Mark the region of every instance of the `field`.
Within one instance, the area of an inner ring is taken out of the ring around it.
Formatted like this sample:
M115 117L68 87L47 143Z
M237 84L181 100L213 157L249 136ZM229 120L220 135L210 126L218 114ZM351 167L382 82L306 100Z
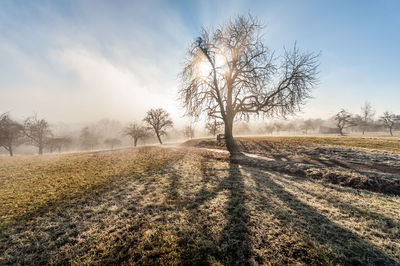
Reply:
M190 141L178 146L147 147L110 152L82 153L60 155L0 157L0 264L174 264L206 264L220 265L243 264L307 264L396 265L400 263L400 151L398 142L388 139L334 138L238 138L238 144L243 154L233 158L212 139Z

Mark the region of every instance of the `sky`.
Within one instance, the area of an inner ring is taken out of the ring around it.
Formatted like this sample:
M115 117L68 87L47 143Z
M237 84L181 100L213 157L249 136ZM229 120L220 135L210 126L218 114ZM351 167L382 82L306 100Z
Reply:
M300 49L311 52L320 52L320 81L301 113L297 117L328 118L343 108L356 114L367 100L379 114L387 110L400 114L400 50L398 46L400 42L400 1L314 1L310 0L294 1L128 1L14 1L2 0L0 4L0 113L10 111L13 118L20 119L36 113L54 123L60 122L71 123L91 121L107 118L125 121L141 120L148 109L159 107L165 108L179 125L189 120L183 117L184 112L177 98L177 91L180 85L178 77L187 47L196 39L202 27L215 28L234 16L251 14L259 18L266 26L264 30L265 44L280 55L285 47L291 47L295 41Z

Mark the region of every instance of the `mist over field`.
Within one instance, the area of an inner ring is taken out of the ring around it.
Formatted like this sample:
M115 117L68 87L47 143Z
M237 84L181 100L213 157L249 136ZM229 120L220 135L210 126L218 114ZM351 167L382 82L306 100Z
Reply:
M186 1L164 0L136 1L45 1L0 1L0 265L400 265L400 133L399 16L400 4L395 1L245 1Z

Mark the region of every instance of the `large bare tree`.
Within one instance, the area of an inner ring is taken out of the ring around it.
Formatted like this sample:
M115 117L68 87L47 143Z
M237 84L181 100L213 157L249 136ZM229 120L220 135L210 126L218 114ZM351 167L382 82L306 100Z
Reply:
M0 115L0 146L4 148L8 151L10 156L13 156L13 148L17 145L21 143L20 140L23 135L23 126L17 122L11 119L8 113L3 113L5 114Z
M36 114L32 116L27 118L24 123L24 132L27 137L32 145L38 147L38 153L41 155L48 139L51 135L52 134L48 122L44 119L39 119Z
M277 58L272 51L264 45L262 33L263 25L255 18L249 15L236 17L214 31L204 29L196 40L188 49L184 67L181 76L182 85L179 94L188 115L199 118L202 114L224 120L227 149L232 153L236 151L236 147L232 133L234 119L248 119L251 114L264 117L285 116L298 111L310 94L311 89L317 84L318 55L313 53L302 53L295 44L292 50L285 50L283 56Z
M147 112L145 118L143 119L149 126L150 129L151 127L154 131L160 144L162 144L161 136L166 135L166 129L173 126L173 124L172 120L171 120L168 112L160 108L156 108L158 109L152 109Z
M144 126L139 124L139 123L134 122L132 123L124 129L124 134L133 138L135 148L137 145L137 143L139 139L143 139L148 137L149 135L148 129Z

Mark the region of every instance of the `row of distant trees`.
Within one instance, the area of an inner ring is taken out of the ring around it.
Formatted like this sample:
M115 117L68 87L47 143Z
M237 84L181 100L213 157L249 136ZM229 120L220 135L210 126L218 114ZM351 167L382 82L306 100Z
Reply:
M16 147L24 144L33 146L38 148L38 154L42 154L46 148L49 152L59 151L69 148L73 144L83 150L92 150L102 144L107 146L112 149L122 145L121 137L128 136L132 138L135 146L140 138L144 140L155 136L162 145L162 137L166 135L166 130L174 125L169 114L164 110L159 108L149 110L144 118L142 123L135 122L131 124L112 137L107 137L101 142L102 138L95 128L89 126L85 126L80 130L79 135L75 139L71 136L67 134L60 135L54 134L47 120L43 118L39 118L36 114L25 119L21 122L14 120L9 113L4 113L0 115L0 147L3 147L12 157Z
M370 103L366 102L361 108L361 112L358 114L353 114L343 109L339 111L336 115L328 119L323 119L319 118L311 119L278 120L273 122L265 123L263 125L250 128L249 124L245 122L238 122L233 129L235 134L265 134L269 135L282 133L294 134L325 133L337 133L341 135L344 135L346 131L366 133L364 132L375 131L373 132L388 130L391 136L393 136L393 131L400 128L400 115L397 115L389 111L384 112L382 115L378 116ZM220 120L212 119L206 123L205 128L209 134L214 136L219 133L223 132L224 123Z

